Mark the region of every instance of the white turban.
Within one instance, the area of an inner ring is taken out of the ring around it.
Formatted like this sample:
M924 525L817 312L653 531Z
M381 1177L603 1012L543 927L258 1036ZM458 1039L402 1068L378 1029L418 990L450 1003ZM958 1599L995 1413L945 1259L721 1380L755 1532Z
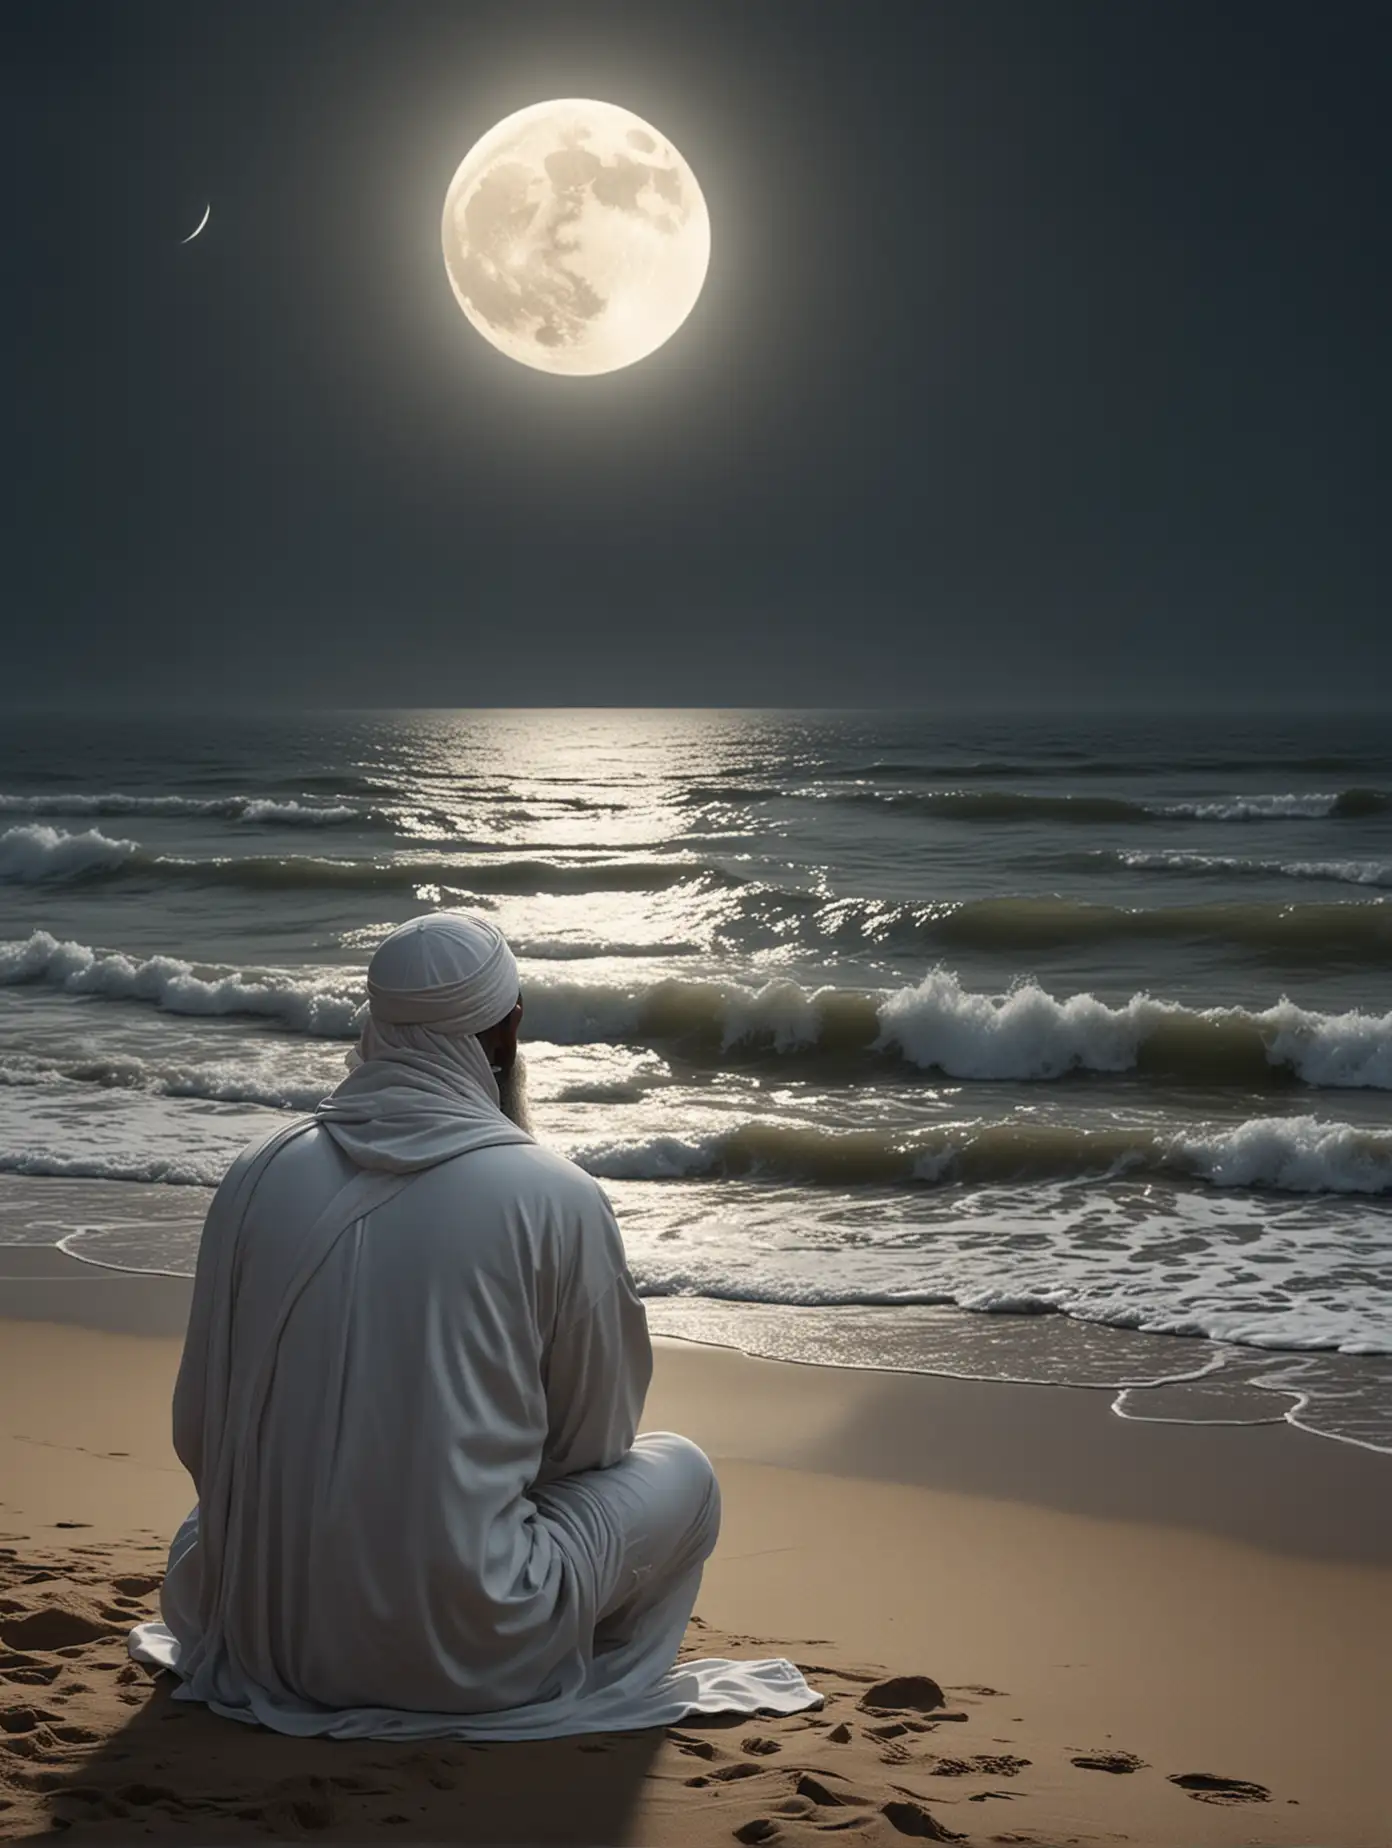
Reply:
M515 1006L520 991L516 961L501 931L489 921L469 913L442 911L405 923L384 939L369 963L366 979L372 1020L384 1025L425 1025L453 1035L477 1034L501 1023Z
M480 1147L533 1140L501 1114L497 1082L477 1035L505 1021L520 997L516 960L499 930L489 920L458 912L440 912L415 920L394 930L375 951L368 968L369 1004L356 1054L349 1054L350 1075L315 1111L319 1121L358 1166L409 1173Z

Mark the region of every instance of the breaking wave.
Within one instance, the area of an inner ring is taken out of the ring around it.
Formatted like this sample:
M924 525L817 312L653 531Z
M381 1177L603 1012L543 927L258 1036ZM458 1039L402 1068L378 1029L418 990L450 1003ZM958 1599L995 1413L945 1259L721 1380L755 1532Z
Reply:
M1153 776L1157 768L1154 760L1074 757L1065 757L1055 760L981 759L966 763L879 760L832 769L827 774L840 780L933 781L1009 776L1032 777ZM1350 775L1386 769L1387 759L1349 754L1318 754L1286 757L1252 757L1217 755L1170 758L1167 767L1178 772L1210 775L1284 773L1334 775Z
M342 1067L319 1082L300 1082L261 1066L232 1062L201 1065L153 1062L130 1054L52 1058L17 1053L0 1055L0 1086L39 1089L68 1085L87 1085L103 1089L141 1092L149 1095L307 1111L312 1110L343 1076Z
M1310 818L1355 819L1392 812L1392 792L1356 787L1332 793L1237 796L1201 801L1139 802L1124 797L1034 793L987 789L951 789L931 791L890 791L835 788L801 792L842 803L862 804L883 812L901 812L983 823L1049 821L1086 825L1149 825L1161 820L1244 823Z
M70 817L168 816L218 818L250 823L311 826L331 826L374 820L374 811L337 803L303 803L297 800L239 795L215 798L200 798L171 795L135 795L119 793L58 793L33 795L0 794L0 813Z
M1139 994L1115 1007L1086 992L1060 1000L1031 980L998 995L965 990L955 974L939 967L918 984L889 992L827 987L811 991L789 980L759 988L670 978L651 984L590 984L545 978L527 980L528 1029L535 1038L561 1044L652 1043L696 1064L730 1058L877 1059L961 1079L1047 1081L1075 1074L1108 1073L1199 1084L1299 1082L1313 1087L1392 1089L1392 1014L1314 1012L1285 999L1259 1013L1239 1008L1194 1009ZM143 1002L179 1015L247 1015L295 1032L325 1038L351 1037L363 994L359 977L340 972L227 969L161 956L143 959L60 940L43 931L0 945L0 985L36 984L67 993Z
M1169 1135L1124 1128L1089 1130L1076 1127L973 1122L942 1126L925 1135L898 1137L878 1131L834 1131L755 1122L696 1139L665 1136L594 1144L571 1152L573 1160L599 1179L619 1180L758 1178L817 1186L995 1184L1123 1175L1153 1176L1223 1187L1310 1193L1382 1194L1392 1192L1392 1134L1303 1117L1251 1119L1237 1126Z
M1170 1135L1125 1128L1091 1129L991 1121L948 1124L912 1137L753 1122L698 1138L664 1136L593 1143L569 1150L572 1160L600 1181L756 1180L825 1188L979 1186L1136 1177L1237 1190L1373 1196L1392 1194L1392 1133L1303 1117L1251 1119L1232 1128L1200 1127ZM229 1154L218 1148L166 1157L123 1150L67 1154L41 1145L0 1152L0 1173L216 1187L224 1175ZM209 1092L161 1081L159 1095L215 1098L309 1111L324 1091L301 1096L214 1086Z
M153 853L133 841L109 838L95 829L73 835L42 823L9 828L0 838L0 879L18 883L121 877L258 891L298 890L411 891L430 884L459 897L469 893L528 894L598 891L655 891L695 882L733 886L743 882L715 865L686 860L550 860L539 858L395 857L378 860L343 860L301 855L257 855L193 858Z
M332 973L217 968L165 955L141 959L116 951L96 949L39 931L26 940L0 943L0 986L39 984L69 994L148 1003L172 1014L190 1016L250 1016L314 1037L353 1037L354 1019L365 997L360 981Z
M136 841L109 838L94 828L81 833L68 833L43 824L31 824L10 828L0 835L0 880L13 883L32 883L89 878L119 871L141 855Z
M0 1173L39 1177L140 1182L175 1186L218 1187L227 1170L229 1158L226 1154L185 1157L110 1154L67 1155L46 1147L0 1151Z
M1276 877L1306 881L1343 883L1375 888L1392 887L1392 860L1260 860L1236 856L1210 855L1180 850L1127 850L1086 856L1082 864L1094 868L1100 864L1142 871L1173 872L1198 877Z
M1165 818L1239 822L1331 817L1341 819L1357 819L1392 811L1392 793L1370 788L1351 788L1332 794L1293 794L1261 795L1154 805L1150 812Z
M939 968L917 985L889 995L879 1012L879 1047L896 1050L908 1063L963 1078L1039 1080L1080 1072L1129 1072L1187 1082L1263 1084L1283 1075L1316 1087L1392 1089L1392 1012L1380 1017L1356 1011L1333 1016L1303 1009L1287 998L1258 1013L1239 1008L1193 1009L1138 994L1116 1008L1085 992L1060 1001L1031 980L998 997L964 991L955 975Z

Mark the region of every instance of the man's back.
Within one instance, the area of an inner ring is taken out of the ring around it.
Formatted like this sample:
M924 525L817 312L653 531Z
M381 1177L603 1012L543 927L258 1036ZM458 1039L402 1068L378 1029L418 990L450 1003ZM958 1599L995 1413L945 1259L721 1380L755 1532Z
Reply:
M537 1481L617 1461L629 1448L652 1366L645 1322L627 1274L619 1232L600 1189L574 1165L530 1142L476 1150L424 1170L342 1233L275 1333L314 1221L357 1171L324 1129L314 1128L276 1152L257 1187L239 1232L232 1321L232 1380L245 1379L275 1344L275 1363L255 1450L255 1481L241 1484L233 1517L243 1529L228 1624L242 1668L263 1686L284 1685L325 1706L386 1705L480 1711L528 1698L593 1618L596 1589L526 1498ZM184 1367L175 1404L175 1444L197 1480L206 1408L198 1365Z
M388 932L367 966L368 1004L347 1076L305 1125L289 1125L233 1163L207 1214L174 1410L175 1446L200 1495L172 1542L162 1596L163 1620L132 1631L132 1653L180 1676L176 1697L294 1735L533 1738L668 1724L695 1711L796 1711L817 1699L790 1662L675 1664L721 1513L711 1461L678 1433L635 1433L653 1363L647 1330L610 1205L593 1179L533 1142L518 1084L522 1003L516 961L496 923L464 913L432 912Z

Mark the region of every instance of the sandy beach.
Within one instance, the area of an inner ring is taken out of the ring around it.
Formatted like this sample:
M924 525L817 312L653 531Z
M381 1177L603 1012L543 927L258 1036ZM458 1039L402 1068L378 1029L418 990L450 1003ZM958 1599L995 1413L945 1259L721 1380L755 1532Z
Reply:
M726 1520L687 1644L691 1653L790 1654L827 1698L823 1710L794 1718L533 1745L428 1747L293 1740L242 1728L170 1699L170 1687L126 1659L128 1623L155 1608L165 1545L192 1494L168 1441L168 1409L188 1282L101 1271L49 1250L7 1251L0 1283L0 1834L19 1839L57 1829L118 1839L172 1834L210 1840L293 1838L599 1843L938 1839L982 1843L1291 1844L1375 1848L1389 1838L1385 1751L1392 1686L1392 1474L1384 1458L1289 1429L1123 1423L1100 1394L792 1365L661 1340L645 1427L684 1430L717 1462Z

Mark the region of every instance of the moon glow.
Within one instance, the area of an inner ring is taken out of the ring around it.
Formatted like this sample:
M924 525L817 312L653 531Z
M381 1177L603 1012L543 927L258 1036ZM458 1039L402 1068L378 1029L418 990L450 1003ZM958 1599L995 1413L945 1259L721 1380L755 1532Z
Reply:
M501 121L470 149L452 179L444 205L441 240L453 293L470 322L500 353L551 374L591 375L626 367L656 350L683 324L699 296L710 259L710 225L704 198L689 165L657 129L620 107L592 100L570 99L536 104Z
M212 206L209 202L202 217L192 233L180 241L183 245L194 240L203 230L209 221Z

